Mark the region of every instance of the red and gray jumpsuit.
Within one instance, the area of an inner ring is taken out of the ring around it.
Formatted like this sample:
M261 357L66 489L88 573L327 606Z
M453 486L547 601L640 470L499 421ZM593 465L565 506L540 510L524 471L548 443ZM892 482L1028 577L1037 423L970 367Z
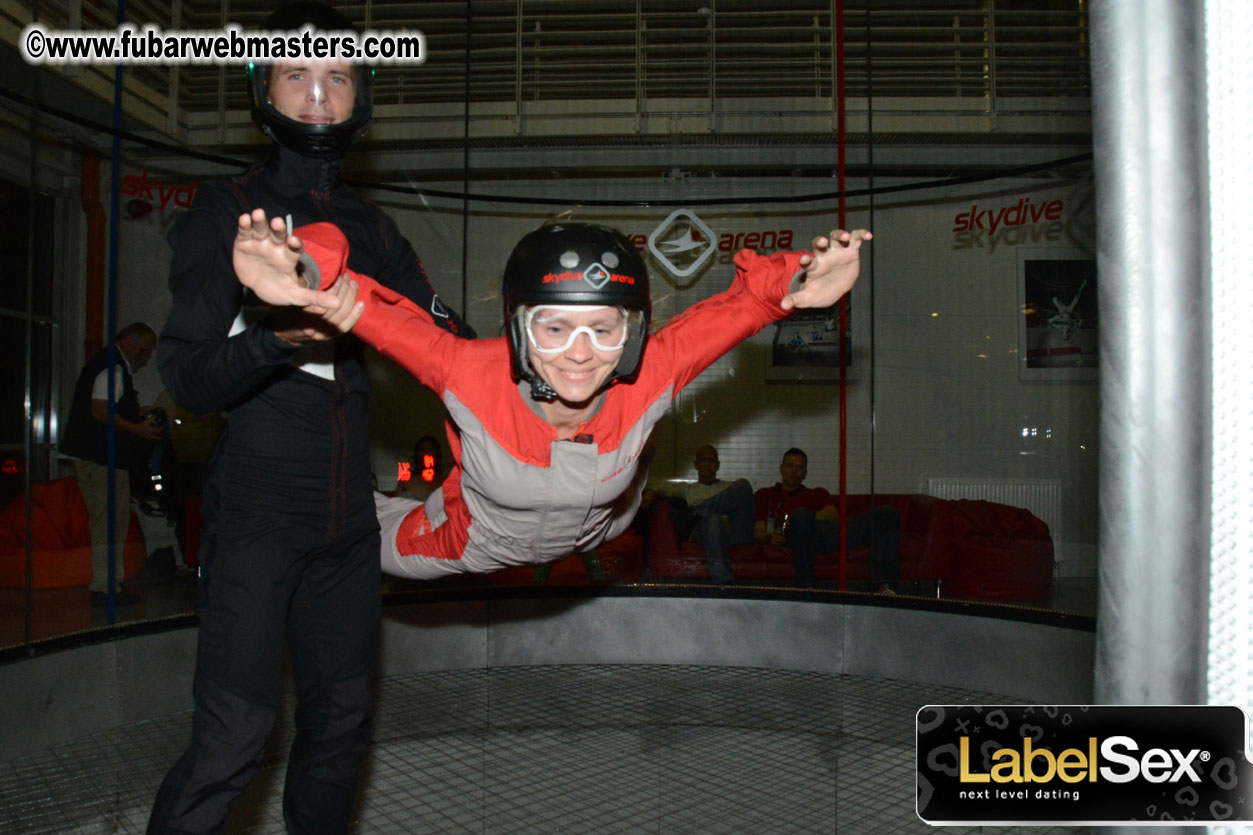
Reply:
M239 319L245 300L231 263L239 214L260 207L271 217L291 216L294 223L334 222L352 243L352 265L428 311L428 328L454 336L431 322L464 329L439 303L414 252L385 214L360 200L338 180L339 161L308 158L276 144L273 160L233 180L202 185L191 207L170 231L172 309L159 341L158 359L162 378L175 402L196 413L227 409L230 425L214 450L203 498L205 525L200 549L199 630L192 742L163 782L151 817L150 832L214 832L257 769L277 712L284 643L288 645L300 706L284 796L290 832L345 832L351 815L359 766L368 740L371 684L380 615L378 527L371 487L364 348L356 338L340 338L303 351L279 339L271 328Z
M384 571L422 579L460 572L482 573L513 565L541 563L590 549L624 532L636 512L648 470L640 467L640 454L652 430L682 388L729 349L787 313L779 305L799 269L797 252L760 256L746 250L735 255L736 274L729 289L694 305L649 338L636 381L610 385L598 410L577 429L572 440L561 440L529 399L529 383L512 381L507 342L502 338L464 341L434 326L420 308L366 276L356 275L365 309L353 333L397 362L440 396L457 431L449 440L456 463L442 486L422 506L406 499L379 501ZM295 231L318 264L326 287L343 271L338 261L343 238L324 223Z

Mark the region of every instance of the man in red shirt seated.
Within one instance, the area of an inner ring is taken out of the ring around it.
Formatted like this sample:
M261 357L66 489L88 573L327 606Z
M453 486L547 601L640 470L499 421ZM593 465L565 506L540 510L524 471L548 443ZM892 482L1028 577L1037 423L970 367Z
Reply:
M781 481L772 487L760 489L755 494L755 517L754 536L757 542L788 546L793 559L796 579L801 586L815 585L815 555L839 549L840 523L835 497L823 488L805 487L803 482L807 474L807 454L796 447L785 451L780 468ZM869 581L878 592L891 593L891 584L900 579L900 519L898 510L889 506L879 506L868 513L848 519L847 547L870 546Z

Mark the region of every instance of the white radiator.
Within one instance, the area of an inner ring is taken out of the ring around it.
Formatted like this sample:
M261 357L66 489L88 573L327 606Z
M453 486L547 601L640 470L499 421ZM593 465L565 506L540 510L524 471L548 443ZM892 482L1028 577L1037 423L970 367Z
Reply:
M1060 479L1020 480L1002 479L950 478L928 477L924 488L927 495L948 499L980 499L1018 507L1026 509L1047 524L1053 542L1055 566L1062 563L1064 542Z

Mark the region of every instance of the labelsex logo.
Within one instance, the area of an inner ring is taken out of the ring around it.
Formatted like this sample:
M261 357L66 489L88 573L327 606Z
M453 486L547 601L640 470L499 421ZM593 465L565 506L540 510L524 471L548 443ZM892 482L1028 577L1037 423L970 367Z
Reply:
M1021 753L1011 748L1001 748L990 756L997 763L988 773L971 770L968 737L960 737L960 779L962 783L997 783L1048 782L1056 778L1068 783L1085 781L1096 782L1099 777L1114 783L1128 783L1142 777L1150 783L1178 782L1185 778L1196 784L1202 780L1193 765L1196 760L1207 761L1210 753L1194 748L1185 753L1179 749L1150 748L1136 758L1127 752L1139 752L1137 741L1123 734L1106 738L1099 746L1097 737L1089 737L1086 751L1075 747L1067 748L1056 755L1046 748L1033 748L1030 737L1023 740ZM1116 765L1100 765L1102 758L1110 761Z

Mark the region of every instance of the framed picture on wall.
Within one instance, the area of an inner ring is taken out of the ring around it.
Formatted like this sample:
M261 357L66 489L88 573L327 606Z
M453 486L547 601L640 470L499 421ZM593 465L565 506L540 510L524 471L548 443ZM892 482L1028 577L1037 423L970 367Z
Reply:
M839 322L839 304L819 310L800 310L775 324L767 360L766 377L767 381L833 381L839 379ZM844 333L845 357L849 380L857 380L857 368L852 337L853 304L850 299L848 320L849 324Z
M1098 372L1099 313L1097 299L1097 271L1095 259L1079 250L1059 248L1026 248L1017 249L1017 274L1019 298L1019 380L1095 380Z

